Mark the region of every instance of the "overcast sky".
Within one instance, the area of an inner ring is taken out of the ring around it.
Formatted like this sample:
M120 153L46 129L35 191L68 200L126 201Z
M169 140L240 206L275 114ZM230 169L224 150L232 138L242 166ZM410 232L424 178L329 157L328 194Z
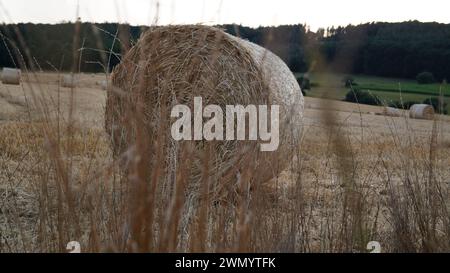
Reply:
M425 22L433 21L450 23L450 0L318 0L163 0L29 0L0 0L0 20L7 23L14 22L57 23L63 21L74 21L77 13L77 3L79 3L79 15L83 21L104 22L127 22L134 25L148 24L189 23L203 23L207 24L238 23L249 26L308 23L313 31L320 27L354 24L376 21L395 22L409 20L417 20Z

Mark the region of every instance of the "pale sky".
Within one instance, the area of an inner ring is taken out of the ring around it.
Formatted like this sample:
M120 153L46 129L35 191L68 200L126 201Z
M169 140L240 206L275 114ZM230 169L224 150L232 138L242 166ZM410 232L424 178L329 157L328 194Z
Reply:
M79 15L83 21L100 22L125 22L135 25L168 24L200 23L209 24L238 23L249 26L307 23L313 31L320 27L354 24L376 21L395 22L410 20L418 20L424 22L436 21L450 24L450 0L311 0L307 1L301 0L140 0L0 0L0 21L8 23L14 22L55 23L63 21L74 21L77 14L77 3L79 3Z

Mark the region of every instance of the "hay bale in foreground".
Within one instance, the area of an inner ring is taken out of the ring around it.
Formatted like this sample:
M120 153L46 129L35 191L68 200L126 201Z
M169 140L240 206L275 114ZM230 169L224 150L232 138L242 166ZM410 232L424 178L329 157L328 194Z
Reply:
M383 112L383 113L385 116L398 117L402 116L402 113L400 109L391 107L384 107Z
M409 110L410 118L421 119L426 119L430 120L433 119L434 115L434 110L433 106L426 104L415 104L411 106Z
M3 84L7 84L18 85L20 84L21 76L21 71L20 69L8 68L3 68L3 70L1 74L1 80Z
M145 129L147 139L155 139L158 132L163 132L165 143L157 145L163 145L166 165L164 177L171 181L175 176L174 167L180 158L179 151L182 141L174 141L170 134L170 122L163 118L169 115L172 107L177 104L185 104L192 108L194 96L200 96L203 100L203 105L214 104L224 109L226 105L280 105L279 131L280 139L278 150L271 152L260 152L259 141L219 141L209 142L215 151L209 161L211 181L235 181L239 172L248 168L252 168L252 175L262 182L278 175L288 164L297 150L304 102L299 85L290 70L281 59L269 51L253 43L231 36L216 28L198 25L176 26L153 27L143 34L138 42L124 57L112 74L112 88L108 92L105 117L105 126L111 137L115 155L125 152L127 147L135 141L136 129L131 123L130 113L140 113L139 105L143 106ZM207 141L196 141L192 156L191 181L197 181L201 178L202 159L205 153Z
M63 87L72 88L76 87L78 83L77 80L76 76L73 74L66 74L68 75L63 75L61 82L61 86Z

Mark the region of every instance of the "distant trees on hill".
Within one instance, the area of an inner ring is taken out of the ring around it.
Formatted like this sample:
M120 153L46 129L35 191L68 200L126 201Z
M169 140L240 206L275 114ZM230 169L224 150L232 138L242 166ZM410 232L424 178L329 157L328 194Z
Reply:
M450 24L422 23L414 21L399 23L370 23L352 26L322 29L312 33L306 25L292 25L252 28L235 25L226 25L220 26L228 32L266 47L282 58L294 72L320 71L408 78L414 79L421 72L428 71L439 81L450 78ZM13 49L17 47L23 54L24 52L23 44L28 47L32 60L24 53L25 62L33 61L45 70L57 69L68 70L72 67L73 57L73 45L75 28L73 23L64 23L55 25L35 24L0 25L0 66L14 66L21 60ZM89 72L103 71L100 61L104 66L109 62L110 69L119 62L120 55L109 54L110 51L120 54L123 48L137 40L143 28L139 27L121 27L113 23L98 24L82 23L79 34L80 42L79 48L83 45L81 70ZM23 43L17 38L18 29L23 39ZM102 59L102 52L107 54L107 60Z
M54 25L44 24L29 24L7 25L0 26L0 67L19 65L22 57L27 65L31 62L38 68L45 70L71 70L73 59L73 45L75 36L75 27L73 23L63 23ZM79 35L79 44L76 48L83 48L82 52L81 70L87 72L99 72L104 71L103 65L109 63L111 68L118 63L121 51L121 42L117 24L97 24L83 23L80 28ZM130 27L127 36L130 41L136 41L141 33L140 27ZM23 44L19 39L17 29L23 39ZM31 56L31 60L27 54L24 44ZM17 55L17 48L21 52Z
M417 82L420 84L429 84L435 82L435 79L432 73L428 72L420 72L416 77Z
M345 97L343 101L345 101L355 103L373 105L382 105L381 101L378 97L367 91L360 90L356 88L357 89L353 89L349 90Z

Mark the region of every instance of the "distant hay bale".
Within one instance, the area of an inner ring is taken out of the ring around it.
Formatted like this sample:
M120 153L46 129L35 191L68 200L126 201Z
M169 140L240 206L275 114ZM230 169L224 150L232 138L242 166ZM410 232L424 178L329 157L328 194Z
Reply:
M107 90L108 85L108 81L106 80L100 80L102 81L98 81L97 83L103 90Z
M415 104L411 106L409 110L410 118L421 119L426 119L430 120L433 119L434 115L434 110L433 106L426 104Z
M18 85L20 84L21 76L21 71L20 69L8 68L3 68L3 70L1 74L1 80L3 84L7 84Z
M148 138L154 139L157 132L164 132L164 151L166 166L165 178L174 177L174 167L179 159L179 148L182 142L173 141L170 134L170 123L162 117L169 115L172 107L177 104L185 104L192 108L194 97L202 97L203 105L214 104L224 109L226 105L280 105L279 127L280 139L278 150L271 152L260 152L260 141L219 141L209 142L213 147L214 152L210 161L212 181L236 181L239 172L248 167L252 169L252 173L262 182L278 175L287 165L297 151L304 102L299 85L290 70L281 59L269 51L255 44L230 35L216 28L200 25L152 27L142 35L138 42L124 57L112 74L112 90L108 90L105 117L105 126L111 137L114 152L117 156L135 141L136 130L130 123L129 113L138 112L138 104L142 103L145 128ZM206 141L196 141L192 161L191 178L195 181L200 180L202 162L205 152Z
M384 107L383 112L384 115L394 117L398 117L402 116L402 113L400 109L391 107Z
M78 85L77 78L74 74L67 74L62 76L61 85L62 87L73 88L77 86Z

